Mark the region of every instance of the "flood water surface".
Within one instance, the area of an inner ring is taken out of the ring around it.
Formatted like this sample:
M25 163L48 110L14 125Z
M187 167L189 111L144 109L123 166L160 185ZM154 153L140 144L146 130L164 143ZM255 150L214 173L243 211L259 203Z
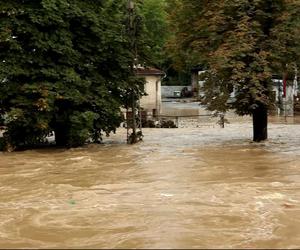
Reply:
M300 125L286 125L274 124L270 126L270 140L261 144L251 143L251 124L231 124L222 130L218 128L168 129L146 129L144 142L133 146L125 145L125 130L119 130L117 134L107 139L105 145L91 145L82 148L69 150L35 150L0 155L0 248L7 248L300 248Z

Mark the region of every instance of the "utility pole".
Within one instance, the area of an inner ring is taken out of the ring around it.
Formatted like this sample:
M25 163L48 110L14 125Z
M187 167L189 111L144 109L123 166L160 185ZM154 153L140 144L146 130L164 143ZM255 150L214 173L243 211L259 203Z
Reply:
M134 1L132 0L128 0L128 6L127 4L129 18L128 21L128 28L129 36L131 43L131 47L134 58L134 62L131 66L131 70L134 75L135 73L135 69L137 66L137 60L138 56L137 49L137 28ZM130 123L132 127L132 133L127 135L127 143L130 144L134 144L141 140L142 134L142 132L137 132L137 116L136 112L137 108L136 103L138 101L139 97L138 90L135 90L135 86L133 86L131 90L131 106L132 114L131 116L132 122Z

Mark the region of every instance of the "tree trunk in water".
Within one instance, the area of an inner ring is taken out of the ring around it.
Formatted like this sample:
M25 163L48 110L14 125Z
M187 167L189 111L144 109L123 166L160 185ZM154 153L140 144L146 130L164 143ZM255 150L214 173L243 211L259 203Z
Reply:
M266 106L260 104L258 108L257 109L253 111L253 140L256 142L260 142L265 140L268 139L268 133L267 129L268 123L268 110Z
M57 146L62 147L66 147L68 143L68 133L67 129L63 126L61 126L57 125L55 129L55 141Z

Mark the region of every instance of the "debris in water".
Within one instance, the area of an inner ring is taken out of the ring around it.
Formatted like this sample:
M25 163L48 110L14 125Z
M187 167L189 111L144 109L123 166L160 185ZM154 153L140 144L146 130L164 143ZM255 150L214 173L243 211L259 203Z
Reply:
M75 205L76 203L76 201L72 200L70 200L69 203L71 205Z
M161 196L166 197L173 197L175 195L171 194L166 194L162 193Z
M281 205L283 206L283 207L288 209L293 208L295 208L295 205L290 204L286 203Z

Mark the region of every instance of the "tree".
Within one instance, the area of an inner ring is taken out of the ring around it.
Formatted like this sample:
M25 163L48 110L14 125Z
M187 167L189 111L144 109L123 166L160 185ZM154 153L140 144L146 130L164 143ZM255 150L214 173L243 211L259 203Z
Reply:
M144 30L143 36L143 40L145 47L142 51L144 51L145 55L146 62L157 67L162 67L165 61L164 56L165 58L164 47L165 43L169 35L166 8L166 4L165 0L147 0L143 1L140 7L140 11L143 22Z
M67 1L63 0L22 0L18 1L0 1L0 115L4 116L7 129L5 136L6 143L14 147L31 146L45 142L45 138L51 131L55 131L56 145L70 147L83 145L90 137L96 142L101 141L102 133L110 134L117 128L122 120L120 108L124 103L131 88L140 90L141 84L135 78L129 66L133 64L134 57L126 29L127 1L102 0L104 1L82 0Z
M175 8L171 16L173 30L175 34L169 45L174 56L179 64L200 65L208 71L203 75L206 81L204 102L208 104L210 109L225 111L230 108L234 108L239 115L252 115L254 132L253 140L258 142L267 139L267 119L268 109L272 102L271 97L272 75L287 73L292 65L299 63L300 43L300 22L299 18L300 4L297 0L214 0L210 1L190 0L170 0ZM234 89L236 94L236 100L230 103L228 101L230 94Z
M141 57L144 59L139 61L141 62L139 63L160 68L166 73L166 77L163 79L162 84L167 85L189 85L191 76L189 67L185 72L174 67L173 58L171 57L166 49L166 42L172 35L169 28L169 23L168 16L173 6L169 5L168 0L147 0L142 2L138 1L139 5L139 11L141 14L142 21L141 30L143 30L142 35L140 38L140 45L142 45L140 51L142 51Z

